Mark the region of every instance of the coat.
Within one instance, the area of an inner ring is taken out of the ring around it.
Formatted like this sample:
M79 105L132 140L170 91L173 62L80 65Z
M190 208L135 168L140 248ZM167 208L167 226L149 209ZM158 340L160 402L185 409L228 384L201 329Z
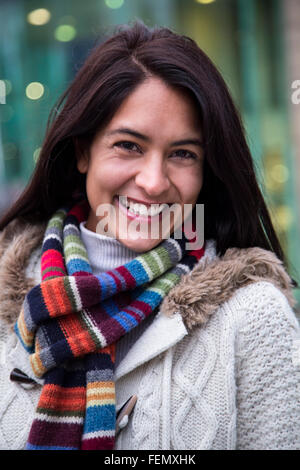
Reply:
M279 259L271 252L257 247L244 249L231 248L221 257L217 255L214 240L209 240L203 257L189 274L184 275L163 301L154 320L132 345L115 369L116 405L117 412L131 396L136 395L137 401L131 414L124 420L116 438L116 450L157 449L178 450L215 449L300 449L300 328L293 309L294 301L289 277ZM0 383L1 396L0 417L0 449L23 449L27 439L43 381L34 377L30 367L27 354L17 340L12 328L27 292L40 281L40 267L41 245L45 227L42 223L30 225L13 220L0 235L0 356L1 360ZM11 370L17 367L36 381L32 386L10 381Z

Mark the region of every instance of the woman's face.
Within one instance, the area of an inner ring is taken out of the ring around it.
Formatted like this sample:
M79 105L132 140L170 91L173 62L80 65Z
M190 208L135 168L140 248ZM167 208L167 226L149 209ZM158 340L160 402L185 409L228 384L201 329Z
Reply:
M172 233L177 220L168 206L157 206L153 204L175 204L183 210L184 203L195 206L202 184L203 150L201 145L202 137L197 111L190 97L174 88L168 86L158 78L149 78L135 89L133 93L127 97L106 127L97 134L91 145L89 153L80 156L77 166L80 173L86 173L86 188L90 209L86 225L89 230L100 233L104 233L117 239L130 249L141 253L153 248ZM168 236L162 226L162 218L168 209L170 216L170 224ZM164 209L160 215L149 211ZM104 208L111 207L111 212L102 212ZM125 197L128 209L121 204ZM159 231L150 229L155 223ZM106 225L103 232L104 220Z

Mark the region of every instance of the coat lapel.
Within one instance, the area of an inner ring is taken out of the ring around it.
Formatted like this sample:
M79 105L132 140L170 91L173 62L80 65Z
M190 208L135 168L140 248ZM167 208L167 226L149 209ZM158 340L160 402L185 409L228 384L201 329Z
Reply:
M123 376L170 348L180 341L188 332L184 324L181 316L179 312L177 312L170 317L166 316L159 312L157 316L143 334L137 340L116 368L115 373L115 380L119 379Z
M167 310L165 314L161 308L153 321L128 351L115 370L115 380L119 379L141 365L147 362L173 346L181 340L189 333L186 327L181 314L181 309L175 308L173 311ZM210 240L206 243L205 250L205 254L196 265L199 269L203 269L211 263L217 258L215 244L214 240ZM170 292L167 297L172 296Z

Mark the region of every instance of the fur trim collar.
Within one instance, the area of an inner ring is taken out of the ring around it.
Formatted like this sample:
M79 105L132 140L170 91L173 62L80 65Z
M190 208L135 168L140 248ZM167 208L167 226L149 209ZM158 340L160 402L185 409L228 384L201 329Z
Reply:
M206 322L216 309L223 303L229 300L237 289L254 282L267 281L275 285L286 297L292 308L296 303L292 291L292 283L281 262L274 253L257 247L243 249L235 248L228 249L222 258L217 258L209 263L198 264L191 273L182 277L179 283L172 290L172 295L167 296L162 302L161 309L166 315L172 315L174 311L180 311L187 328L191 329L194 325L200 325Z
M42 242L46 224L41 224L31 225L14 219L0 234L0 317L5 319L8 323L13 324L16 320L19 314L24 298L27 293L35 284L35 279L26 277L26 268L32 253Z
M232 248L227 250L223 257L206 257L195 266L191 273L184 275L180 281L163 301L161 307L163 313L170 316L176 311L180 312L188 329L206 322L216 309L233 295L236 289L258 281L269 281L282 291L292 308L295 303L292 292L291 281L280 260L272 252L255 247L246 249ZM20 311L22 303L26 294L35 284L34 279L26 277L26 269L32 252L41 246L46 224L43 223L32 225L13 220L0 235L0 316L11 324L15 322Z

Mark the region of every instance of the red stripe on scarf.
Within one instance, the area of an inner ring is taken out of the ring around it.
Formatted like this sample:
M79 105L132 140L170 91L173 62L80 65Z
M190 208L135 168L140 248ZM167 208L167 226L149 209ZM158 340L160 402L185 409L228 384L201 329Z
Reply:
M128 269L123 266L121 266L116 268L116 271L118 271L124 280L128 289L135 288L136 286L136 281L134 277L131 274Z
M57 251L58 250L50 249L43 254L41 261L41 269L42 273L48 268L58 268L62 269L65 274L66 272L65 265L63 260L61 256ZM42 280L46 280L47 278L48 277L53 275L52 269L48 271L48 272L43 275ZM65 275L61 272L59 272L59 277Z
M85 200L72 207L74 208L72 208L68 213L68 215L72 215L76 217L79 223L87 219L90 208L89 204L87 200Z
M76 357L95 351L96 347L95 343L92 339L90 334L80 320L80 318L76 312L60 319L59 320L59 325L63 332L71 350L73 355Z
M195 256L197 260L201 259L205 252L204 245L201 249L197 250L189 251L188 254L192 256Z
M73 307L67 294L65 287L64 282L62 278L54 278L40 284L43 297L45 304L47 307L50 317L55 317L64 315L72 311Z
M38 405L38 409L41 408L51 410L51 409L61 411L75 411L79 413L85 413L86 391L85 387L65 387L53 384L45 384L42 391Z
M114 438L110 437L97 437L99 438L86 439L82 441L81 450L112 450L114 447Z
M47 422L47 426L45 428L45 422L36 419L33 424L30 433L28 442L33 445L43 446L64 447L69 447L75 449L80 449L83 426L82 424L65 423L66 422L59 423L51 422Z

